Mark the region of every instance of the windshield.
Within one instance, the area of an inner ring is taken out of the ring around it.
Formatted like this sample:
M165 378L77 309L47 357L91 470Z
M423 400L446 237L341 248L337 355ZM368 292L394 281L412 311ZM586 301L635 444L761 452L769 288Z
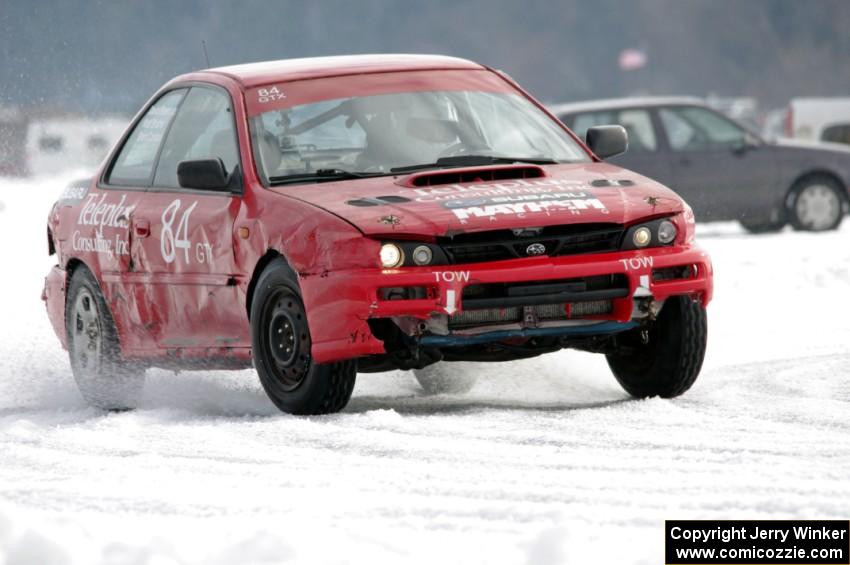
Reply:
M525 98L515 94L471 91L420 91L326 100L262 113L252 119L255 157L266 182L283 177L302 177L334 171L387 174L396 169L437 162L448 157L467 156L505 157L510 159L567 162L589 161L587 154L559 125Z

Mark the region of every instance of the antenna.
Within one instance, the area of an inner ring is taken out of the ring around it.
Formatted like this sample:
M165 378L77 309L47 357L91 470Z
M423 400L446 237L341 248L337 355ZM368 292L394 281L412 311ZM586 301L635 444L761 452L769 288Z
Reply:
M206 62L207 68L211 67L211 66L208 54L205 40L202 40L202 46Z

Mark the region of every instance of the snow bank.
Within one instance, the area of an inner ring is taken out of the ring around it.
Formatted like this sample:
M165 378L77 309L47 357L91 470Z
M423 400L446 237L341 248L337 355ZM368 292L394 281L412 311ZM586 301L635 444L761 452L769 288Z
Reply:
M469 394L424 396L410 373L360 375L350 407L342 414L301 419L279 414L265 397L252 371L180 373L150 370L143 407L132 413L104 414L84 406L39 298L49 259L43 222L56 193L77 175L0 183L0 257L6 265L0 295L0 512L0 564L364 563L662 563L662 531L664 518L846 518L850 502L850 329L844 304L850 291L850 221L837 233L750 236L731 223L700 226L700 241L714 255L717 296L709 311L710 341L704 372L691 391L677 400L630 401L616 384L601 357L569 351L516 363L471 365L483 378Z

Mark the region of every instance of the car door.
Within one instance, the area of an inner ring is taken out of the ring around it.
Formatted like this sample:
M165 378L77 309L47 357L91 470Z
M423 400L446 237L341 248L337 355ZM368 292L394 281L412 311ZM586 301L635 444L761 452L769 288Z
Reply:
M145 193L151 185L161 144L188 89L180 88L165 93L151 104L136 123L112 159L96 189L86 195L78 221L77 239L87 245L90 240L93 248L104 250L99 256L101 277L116 305L113 314L126 350L144 351L155 349L155 338L161 326L156 311L151 311L140 277L145 275L140 271L136 252L140 240L148 235L141 225L135 223L137 211L141 208Z
M134 215L135 232L148 234L138 239L134 257L137 269L147 274L144 284L151 309L159 311L156 318L161 321L156 343L160 348L181 349L244 347L249 346L249 333L243 304L239 298L235 281L236 268L233 245L234 222L242 203L238 190L200 190L179 185L177 173L181 161L216 158L221 159L228 174L240 176L240 164L231 97L225 90L211 86L193 86L183 100L161 147L152 184Z
M668 156L661 151L651 114L646 108L625 108L623 109L609 109L582 113L565 117L565 123L583 140L589 128L600 125L615 124L621 125L626 129L629 139L629 146L626 153L605 160L629 169L667 185L672 181L672 169Z
M728 220L763 216L765 207L773 204L771 193L775 180L774 158L768 147L755 135L721 114L703 107L682 105L657 108L658 120L662 126L663 140L672 158L673 187L692 206L699 220Z

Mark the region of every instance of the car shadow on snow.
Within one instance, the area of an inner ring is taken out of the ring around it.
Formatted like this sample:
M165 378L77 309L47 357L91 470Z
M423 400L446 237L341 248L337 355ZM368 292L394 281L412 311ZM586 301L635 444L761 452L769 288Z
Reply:
M32 419L58 425L80 423L89 420L124 414L144 415L155 412L165 421L286 417L268 399L261 387L254 371L205 371L176 373L157 369L148 371L144 395L136 411L111 413L86 406L76 389L71 375L55 375L51 385L15 405L0 407L0 424L3 420ZM516 410L550 412L600 409L632 401L618 391L594 385L593 381L561 382L550 375L535 374L531 370L521 385L508 378L484 379L469 393L428 395L416 383L409 373L399 372L383 375L359 375L353 396L347 407L336 417L361 414L372 411L391 410L403 415L443 415L492 410Z
M353 398L342 414L352 414L368 412L376 410L391 410L404 415L434 415L459 414L489 410L498 410L509 411L514 410L548 412L568 412L599 409L636 401L632 397L601 401L573 402L567 401L559 402L482 398L469 398L465 395L425 395L421 396L407 397L378 397L370 396Z

